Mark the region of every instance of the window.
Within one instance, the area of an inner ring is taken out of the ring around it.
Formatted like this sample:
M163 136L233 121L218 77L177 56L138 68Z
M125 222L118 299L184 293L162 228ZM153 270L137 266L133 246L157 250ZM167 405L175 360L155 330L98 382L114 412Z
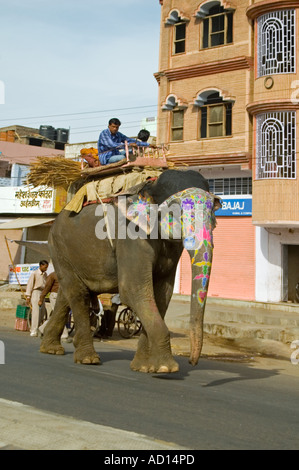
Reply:
M221 45L229 44L233 42L233 11L226 11L223 6L218 5L210 8L208 13L203 20L203 33L202 48L209 48Z
M258 39L258 75L259 77L271 74L295 73L295 10L283 10L269 13L259 17L257 21Z
M185 52L186 34L186 23L184 22L180 22L174 25L174 54L184 53Z
M265 113L257 116L257 178L262 179L266 178L270 179L277 178L296 178L296 112L281 112Z
M210 192L216 195L252 195L252 177L241 177L239 178L228 178L210 179L208 180Z
M183 140L183 133L184 115L184 111L182 110L173 110L172 112L172 116L171 137L171 141L179 141Z
M166 26L170 25L173 31L172 48L172 55L185 53L186 49L186 34L187 24L190 20L190 18L186 16L177 9L172 9L169 13L165 21Z
M200 138L210 138L221 137L231 135L232 121L232 103L228 102L226 104L220 96L218 91L217 93L212 93L208 96L204 105L200 109L201 116L200 117Z

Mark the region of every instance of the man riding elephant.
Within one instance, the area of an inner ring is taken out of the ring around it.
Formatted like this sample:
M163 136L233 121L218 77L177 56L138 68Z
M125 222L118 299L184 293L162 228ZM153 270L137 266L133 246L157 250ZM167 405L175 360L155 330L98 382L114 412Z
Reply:
M125 142L127 142L129 147L133 148L142 147L154 147L145 141L130 138L119 132L119 128L121 124L120 120L116 118L113 118L109 120L108 128L101 132L98 141L98 152L101 165L105 165L117 162L123 160L126 156L125 146Z

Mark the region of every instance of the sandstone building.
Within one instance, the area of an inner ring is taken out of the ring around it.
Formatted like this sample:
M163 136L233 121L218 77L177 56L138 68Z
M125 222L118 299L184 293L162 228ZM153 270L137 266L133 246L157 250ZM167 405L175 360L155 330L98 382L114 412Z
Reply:
M161 5L161 24L159 69L155 76L159 86L158 127L157 141L168 145L172 161L199 169L210 182L211 191L223 197L224 205L217 218L218 224L215 234L215 253L209 295L249 300L278 301L296 300L296 285L299 281L299 187L297 167L299 88L298 55L299 45L299 0L229 0L159 0ZM181 263L181 273L178 290L182 293L189 293L190 275L187 257L183 256Z

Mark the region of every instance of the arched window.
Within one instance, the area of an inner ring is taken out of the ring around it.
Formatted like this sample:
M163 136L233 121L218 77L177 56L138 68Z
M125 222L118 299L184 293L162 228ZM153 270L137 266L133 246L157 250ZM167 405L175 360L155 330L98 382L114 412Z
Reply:
M258 76L263 76L271 74L288 73L295 73L295 14L294 10L284 10L269 13L261 16L257 19L258 33Z
M200 9L196 13L196 17L197 17L203 20L202 48L209 48L221 45L231 44L233 41L233 10L222 6L220 1L211 1L202 5Z
M182 141L183 139L184 123L184 110L180 109L175 109L172 111L171 132L170 140L173 141Z
M211 90L210 91L206 91L197 96L194 104L199 107L200 116L199 123L199 138L209 138L229 136L232 132L232 100L224 100L219 91Z
M184 132L184 110L188 107L187 103L180 99L175 95L169 95L166 100L162 107L162 111L171 111L170 134L170 141L182 141Z
M296 112L274 112L262 114L257 116L257 178L295 178L296 174L296 157L295 146Z
M173 36L173 49L172 54L174 55L178 54L185 53L186 49L186 30L187 22L189 19L182 14L177 10L172 10L166 19L165 24L168 25L172 25L174 29Z

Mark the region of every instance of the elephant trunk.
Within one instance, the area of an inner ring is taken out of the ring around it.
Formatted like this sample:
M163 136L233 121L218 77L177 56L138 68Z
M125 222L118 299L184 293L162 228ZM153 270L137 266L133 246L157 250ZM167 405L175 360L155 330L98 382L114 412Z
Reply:
M201 353L203 342L204 318L204 314L211 268L212 258L212 250L201 250L197 252L189 252L192 265L192 288L190 312L190 331L191 351L189 361L193 366L197 364Z

